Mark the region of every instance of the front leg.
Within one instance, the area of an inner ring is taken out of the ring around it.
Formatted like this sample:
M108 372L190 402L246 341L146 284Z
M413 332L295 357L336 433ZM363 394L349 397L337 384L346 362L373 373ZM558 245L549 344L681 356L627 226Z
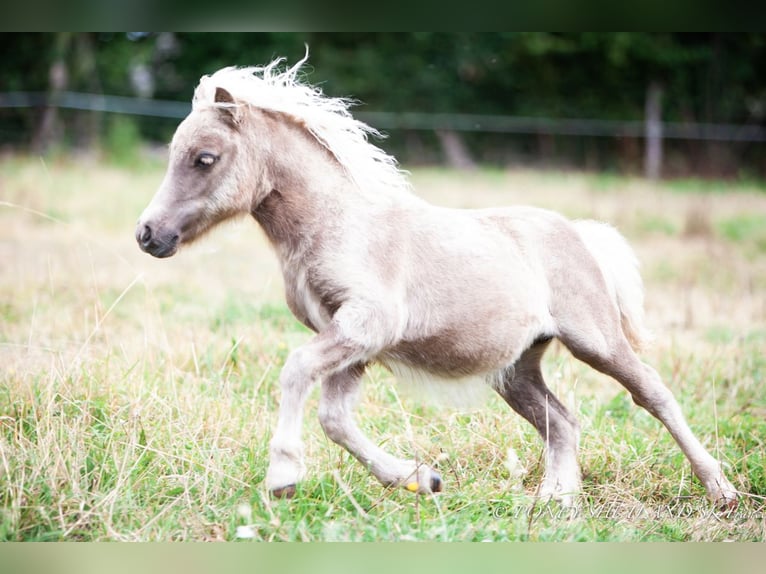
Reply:
M305 469L303 462L303 447L301 439L303 411L308 393L315 384L355 364L366 363L381 347L385 336L372 337L370 333L381 332L381 322L371 320L371 314L347 307L338 311L331 323L308 343L294 350L288 358L280 374L280 384L282 393L277 424L270 446L270 457L266 480L266 486L272 494L278 497L289 497L295 494L295 485L302 479Z
M364 367L363 363L340 371L322 381L319 409L319 420L327 436L334 442L343 447L365 466L383 485L393 487L399 486L420 494L442 491L442 480L438 473L425 464L420 464L412 460L405 460L394 457L373 443L359 428L353 419L353 412Z
M352 416L354 398L365 366L386 347L395 343L399 329L400 313L396 312L395 304L377 305L368 301L356 301L343 305L335 314L330 324L310 342L291 353L280 375L282 394L277 425L270 446L270 459L265 484L274 496L294 496L297 482L303 477L304 469L301 437L302 415L307 394L317 382L323 382L319 411L320 422L329 438L344 447L367 467L386 486L401 486L413 492L423 493L441 490L442 483L438 474L427 466L393 457L371 442L357 427Z
M266 476L266 486L275 497L290 497L294 495L296 485L303 477L305 470L303 459L303 446L301 438L303 414L306 399L310 391L315 384L345 362L345 356L354 354L350 349L346 349L338 340L337 329L329 328L308 343L291 352L280 374L281 397L277 425L270 443L269 464Z
M302 371L303 355L312 353L310 344L292 351L280 375L280 383L282 394L279 406L278 422L270 444L269 463L266 478L266 486L275 497L292 497L295 493L295 486L303 477L305 470L303 459L303 447L301 436L303 413L306 397L317 380L309 376L304 376Z

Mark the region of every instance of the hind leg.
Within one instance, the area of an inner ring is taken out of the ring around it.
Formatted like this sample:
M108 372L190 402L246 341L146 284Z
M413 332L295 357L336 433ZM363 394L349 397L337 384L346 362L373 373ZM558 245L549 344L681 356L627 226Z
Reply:
M540 368L540 360L550 341L537 344L525 351L512 369L507 372L502 388L497 389L499 393L510 406L536 428L545 443L545 474L539 492L540 497L558 499L566 506L571 506L580 490L580 471L577 459L577 453L579 437L579 426L576 420L546 386Z
M663 384L659 375L652 367L641 362L620 330L610 330L615 335L605 338L604 331L593 333L594 337L583 337L583 330L578 330L577 337L563 336L562 341L577 358L620 382L631 394L635 403L644 408L664 424L690 462L694 473L699 479L707 491L707 495L714 503L724 506L736 505L737 491L724 475L718 462L702 445L690 429L675 398L669 389ZM601 341L600 345L590 341Z

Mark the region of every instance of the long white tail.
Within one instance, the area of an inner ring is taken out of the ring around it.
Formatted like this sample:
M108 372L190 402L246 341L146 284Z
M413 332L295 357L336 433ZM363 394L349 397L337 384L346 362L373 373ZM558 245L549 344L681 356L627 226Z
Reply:
M610 296L619 309L622 329L634 350L639 350L651 341L651 334L644 325L644 295L643 284L639 271L639 262L634 252L625 239L615 228L608 224L591 220L580 220L573 223L585 244L596 260L606 281Z

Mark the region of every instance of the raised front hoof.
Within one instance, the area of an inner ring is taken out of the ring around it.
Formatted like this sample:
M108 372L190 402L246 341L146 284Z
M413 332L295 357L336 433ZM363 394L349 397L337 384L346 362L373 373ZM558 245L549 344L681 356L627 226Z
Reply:
M443 491L443 482L440 475L433 470L429 470L428 475L424 477L419 477L418 481L413 480L405 484L404 487L409 491L418 494L429 494Z
M270 489L270 494L273 498L282 499L290 499L294 497L296 493L296 484L290 484L283 487L274 488Z

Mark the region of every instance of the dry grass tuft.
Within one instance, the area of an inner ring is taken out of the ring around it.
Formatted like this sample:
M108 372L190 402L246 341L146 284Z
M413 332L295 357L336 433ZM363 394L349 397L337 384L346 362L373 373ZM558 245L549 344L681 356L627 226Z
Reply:
M710 238L714 235L714 231L711 219L710 207L708 206L706 201L700 201L689 206L686 213L683 230L683 235L687 238Z

